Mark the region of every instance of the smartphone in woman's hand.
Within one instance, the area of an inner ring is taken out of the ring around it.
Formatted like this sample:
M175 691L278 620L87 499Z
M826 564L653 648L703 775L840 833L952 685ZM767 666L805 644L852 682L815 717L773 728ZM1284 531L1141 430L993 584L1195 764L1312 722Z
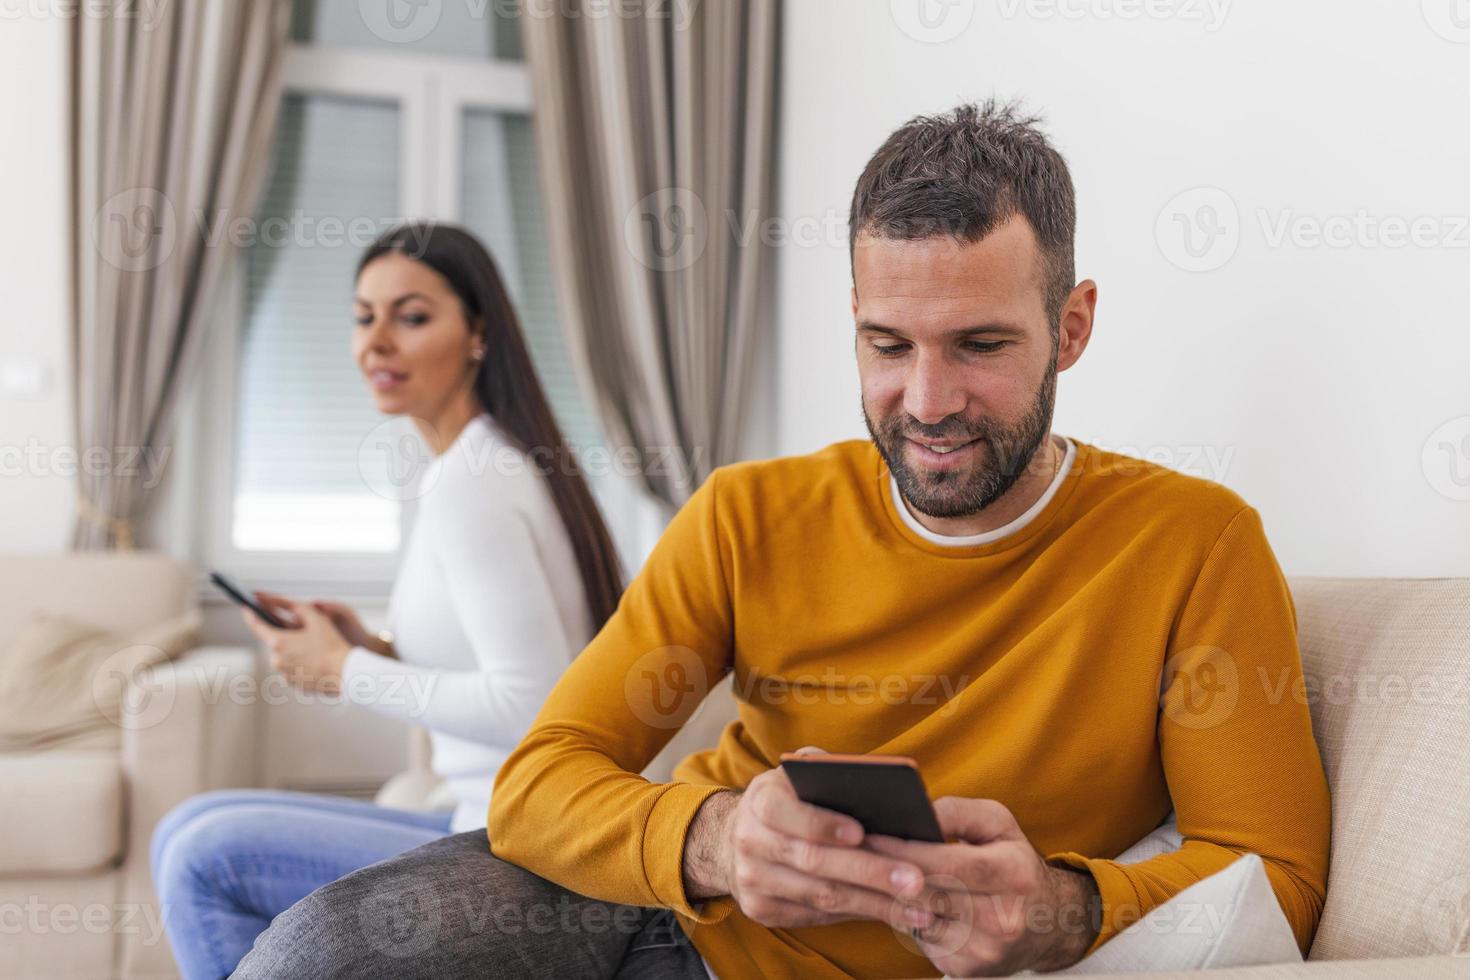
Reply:
M272 612L218 571L211 571L210 580L238 605L248 608L269 625L277 629L295 629L298 624L285 622L280 616Z

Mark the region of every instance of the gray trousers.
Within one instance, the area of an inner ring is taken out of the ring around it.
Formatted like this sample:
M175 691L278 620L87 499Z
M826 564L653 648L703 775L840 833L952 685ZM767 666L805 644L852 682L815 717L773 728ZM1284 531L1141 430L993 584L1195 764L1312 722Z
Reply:
M523 977L570 978L647 978L651 980L706 980L707 975L698 954L670 911L607 903L580 896L492 855L483 829L446 837L353 873L317 890L277 917L232 975L247 980L354 978L381 980Z

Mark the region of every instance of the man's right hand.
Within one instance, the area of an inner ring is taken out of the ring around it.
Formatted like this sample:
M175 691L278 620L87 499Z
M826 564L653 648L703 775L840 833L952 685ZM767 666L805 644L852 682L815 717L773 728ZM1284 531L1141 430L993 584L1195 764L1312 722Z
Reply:
M917 865L888 858L861 847L864 830L854 818L799 801L783 769L778 766L754 778L745 790L716 793L698 810L687 837L684 854L685 893L691 901L729 894L748 918L770 927L815 926L853 919L880 920L903 932L932 925L935 915L926 909L923 875Z

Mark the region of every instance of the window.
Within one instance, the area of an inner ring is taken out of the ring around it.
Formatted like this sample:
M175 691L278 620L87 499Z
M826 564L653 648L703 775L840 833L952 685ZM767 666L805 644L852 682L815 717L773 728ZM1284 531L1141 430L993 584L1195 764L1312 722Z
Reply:
M602 441L595 418L584 399L558 322L530 121L530 86L510 5L297 3L293 9L285 95L262 199L242 261L225 286L220 341L211 347L203 429L207 520L206 563L279 585L357 586L360 593L387 588L414 505L373 484L358 460L399 438L415 438L408 423L379 416L350 355L352 275L361 252L377 234L405 216L459 221L483 239L501 266L548 397L569 440L583 446ZM372 21L385 7L404 16L396 21Z

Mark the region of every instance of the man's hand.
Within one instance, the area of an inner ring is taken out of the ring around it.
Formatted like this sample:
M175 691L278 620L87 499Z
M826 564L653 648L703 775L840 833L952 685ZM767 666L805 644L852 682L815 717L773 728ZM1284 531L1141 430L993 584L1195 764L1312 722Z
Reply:
M853 919L882 920L906 935L912 928L934 926L937 916L923 907L924 883L919 867L908 860L886 856L861 847L864 837L861 825L853 818L801 802L779 765L755 778L743 792L722 792L710 797L697 813L686 840L684 859L685 892L691 900L730 894L747 917L769 927L813 926Z
M1028 841L1009 809L995 800L946 797L935 801L936 815L948 843L934 844L871 835L863 847L924 869L927 893L937 899L927 907L939 914L936 923L913 934L920 950L935 966L951 976L997 976L1028 969L1045 972L1064 968L1078 961L1097 937L1092 910L1099 897L1091 875L1048 865Z

